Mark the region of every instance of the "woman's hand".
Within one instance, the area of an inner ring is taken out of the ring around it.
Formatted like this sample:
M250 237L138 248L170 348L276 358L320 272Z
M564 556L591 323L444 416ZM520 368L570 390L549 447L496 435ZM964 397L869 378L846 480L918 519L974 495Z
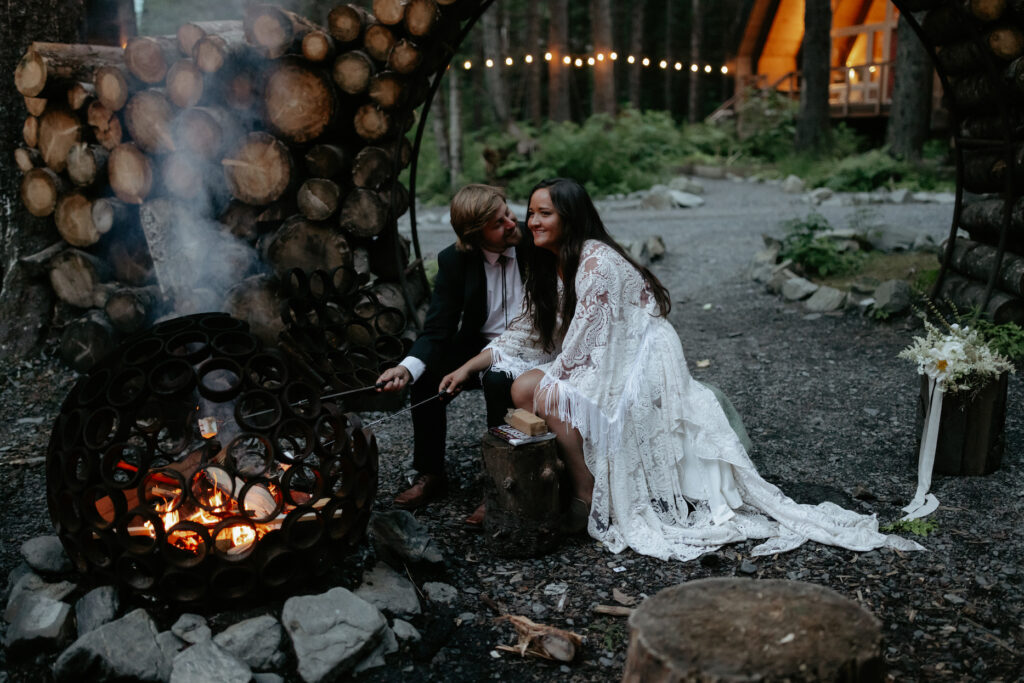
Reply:
M439 391L454 396L461 392L463 384L468 380L473 371L469 368L470 363L467 363L454 371L443 377L439 386Z

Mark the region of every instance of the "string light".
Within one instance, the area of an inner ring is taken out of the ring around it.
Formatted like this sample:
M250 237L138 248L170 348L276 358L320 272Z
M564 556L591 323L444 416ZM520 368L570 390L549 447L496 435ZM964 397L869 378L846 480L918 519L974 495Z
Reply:
M608 60L615 61L620 57L616 52L599 52L592 55L565 55L560 58L562 63L567 66L575 66L580 69L585 65L593 67ZM685 64L679 61L670 61L662 58L655 63L663 70L673 69L678 72L684 70ZM638 62L644 67L651 67L653 60L648 57L638 57L634 55L626 55L626 63L633 65ZM711 64L706 64L702 67L695 62L689 65L690 72L697 73L702 70L705 74L712 74L715 69ZM516 64L516 56L504 56L503 61L505 66L513 68ZM533 54L522 55L522 63L532 65L536 59ZM543 54L543 59L549 63L558 59L550 50ZM496 66L496 61L491 58L486 58L483 63L486 68L492 68ZM473 68L473 62L468 59L462 62L463 70L469 70ZM723 76L730 73L729 67L723 65L717 69ZM849 68L851 78L856 72L856 68ZM876 71L876 67L867 67L872 74Z

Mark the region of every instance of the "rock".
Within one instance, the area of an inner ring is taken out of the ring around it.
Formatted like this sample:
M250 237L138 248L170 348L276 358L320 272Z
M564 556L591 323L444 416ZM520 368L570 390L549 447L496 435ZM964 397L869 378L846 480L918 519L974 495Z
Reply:
M913 202L913 197L911 192L906 189L893 189L888 194L888 202L894 204L901 204Z
M669 190L669 194L676 206L684 208L698 208L704 205L704 199L694 194L673 190Z
M285 656L281 649L283 630L277 619L270 615L264 615L239 622L227 628L213 638L213 642L223 649L244 661L252 670L259 671L275 668L281 664Z
M647 191L641 202L642 207L653 210L669 210L675 208L675 202L670 193L671 191L665 185L655 185Z
M396 615L409 615L420 614L421 610L415 586L404 576L398 573L385 564L381 563L377 565L371 570L364 572L361 586L354 591L356 595L383 611L388 611Z
M447 584L438 582L428 582L423 584L422 589L427 599L432 602L443 604L451 604L458 598L458 591L453 587Z
M887 280L877 287L874 293L874 307L892 315L898 315L907 312L910 308L913 294L910 286L907 282L900 280Z
M420 641L422 637L418 630L410 623L400 619L395 619L392 628L394 634L398 640L416 642Z
M21 552L26 561L34 570L45 573L58 573L71 571L73 567L58 537L52 535L35 537L24 542L21 546Z
M11 591L4 616L6 621L11 622L11 609L17 599L26 592L44 596L56 601L60 601L75 590L75 584L65 581L54 583L48 583L36 574L30 572L21 576L14 585Z
M274 673L253 673L252 677L253 683L285 683L285 679L279 675Z
M774 267L770 264L763 264L752 263L748 270L748 275L751 280L762 284L766 284L770 282L774 274Z
M789 278L784 282L781 288L781 293L786 300L793 301L797 301L802 300L812 295L820 287L802 277Z
M397 569L401 569L405 563L414 564L424 563L431 564L444 564L444 558L437 544L430 536L425 526L416 519L408 510L393 510L388 512L374 514L371 520L372 542L378 557Z
M692 174L696 176L711 179L724 179L726 175L726 170L722 167L703 164L694 164L692 170Z
M912 251L919 251L937 253L940 251L939 245L937 245L931 235L921 232L915 239L911 247Z
M810 311L817 312L827 312L841 309L845 304L847 296L845 292L839 290L828 286L820 286L810 297L805 303L806 308Z
M646 243L627 240L623 240L620 244L635 261L642 265L648 265L650 261L650 257L646 250Z
M850 285L851 291L860 294L873 294L874 292L881 283L878 279L866 276L859 276Z
M908 228L889 225L876 225L867 231L870 243L873 248L884 252L903 251L911 249L920 235L919 231Z
M648 239L645 244L646 250L651 261L655 261L663 257L667 251L663 239L660 235L655 235Z
M143 609L136 609L120 619L104 625L80 637L59 656L53 668L54 678L58 681L78 682L85 680L92 682L132 679L142 681L165 681L170 677L171 659L158 641L156 625Z
M757 565L753 562L748 559L744 558L741 563L738 569L738 572L743 574L752 575L757 572Z
M282 623L290 637L296 654L298 673L306 683L313 683L340 678L351 671L362 659L375 650L388 631L387 622L379 610L346 589L338 587L320 595L292 597L286 601L282 610Z
M795 175L791 174L784 179L781 186L782 191L789 194L798 194L804 192L805 185L802 179Z
M116 617L119 607L119 594L114 586L101 586L90 591L77 601L75 605L75 612L78 631L78 636L82 636L111 621Z
M189 644L194 644L211 640L212 633L207 623L205 618L196 614L186 613L181 615L171 628L171 632Z
M788 259L787 261L774 268L771 276L766 285L766 289L774 294L781 294L783 285L789 280L798 276L783 265L791 263Z
M38 593L23 593L7 608L10 615L4 643L9 656L19 656L33 652L55 649L70 640L73 628L70 605Z
M208 681L215 681L219 683L248 683L252 678L252 673L246 663L219 647L207 638L180 652L174 659L169 683L202 683ZM203 628L207 628L204 622Z
M824 187L821 187L811 190L808 196L810 203L819 204L833 197L834 193L830 188Z
M704 190L703 185L696 181L685 176L677 176L669 182L668 187L673 190L698 195L703 194Z
M357 674L372 668L386 665L385 655L398 651L398 642L396 637L391 628L386 628L383 636L377 646L361 661L354 667L353 673Z

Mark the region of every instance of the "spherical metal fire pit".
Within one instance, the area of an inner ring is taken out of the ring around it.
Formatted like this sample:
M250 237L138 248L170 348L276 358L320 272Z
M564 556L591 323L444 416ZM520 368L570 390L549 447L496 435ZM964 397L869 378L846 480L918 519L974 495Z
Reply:
M349 553L365 533L377 485L378 452L373 433L363 428L358 417L320 399L320 388L299 375L288 358L274 349L264 349L245 323L223 314L200 314L170 320L132 337L77 382L65 401L53 431L47 455L47 498L50 515L66 550L80 570L104 574L137 591L154 592L178 601L232 599L291 585L326 569Z

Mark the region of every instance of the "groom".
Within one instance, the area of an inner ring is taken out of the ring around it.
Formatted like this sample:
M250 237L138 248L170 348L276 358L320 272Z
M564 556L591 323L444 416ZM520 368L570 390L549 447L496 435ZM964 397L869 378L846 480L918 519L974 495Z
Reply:
M447 490L444 460L446 433L446 407L440 400L427 400L437 395L441 378L475 355L492 339L502 333L521 308L526 255L532 246L532 237L511 213L502 189L482 184L464 186L453 198L450 207L451 223L456 235L456 242L438 254L438 268L432 298L422 332L407 356L399 365L384 372L378 379L383 391L396 391L411 382L410 398L412 406L427 401L412 410L414 441L414 466L419 475L411 487L397 496L394 501L396 508L415 509L443 496ZM482 381L487 409L488 427L501 424L507 409L512 407L510 392L512 378L506 374L488 371ZM478 527L483 521L484 509L482 504L465 522Z

